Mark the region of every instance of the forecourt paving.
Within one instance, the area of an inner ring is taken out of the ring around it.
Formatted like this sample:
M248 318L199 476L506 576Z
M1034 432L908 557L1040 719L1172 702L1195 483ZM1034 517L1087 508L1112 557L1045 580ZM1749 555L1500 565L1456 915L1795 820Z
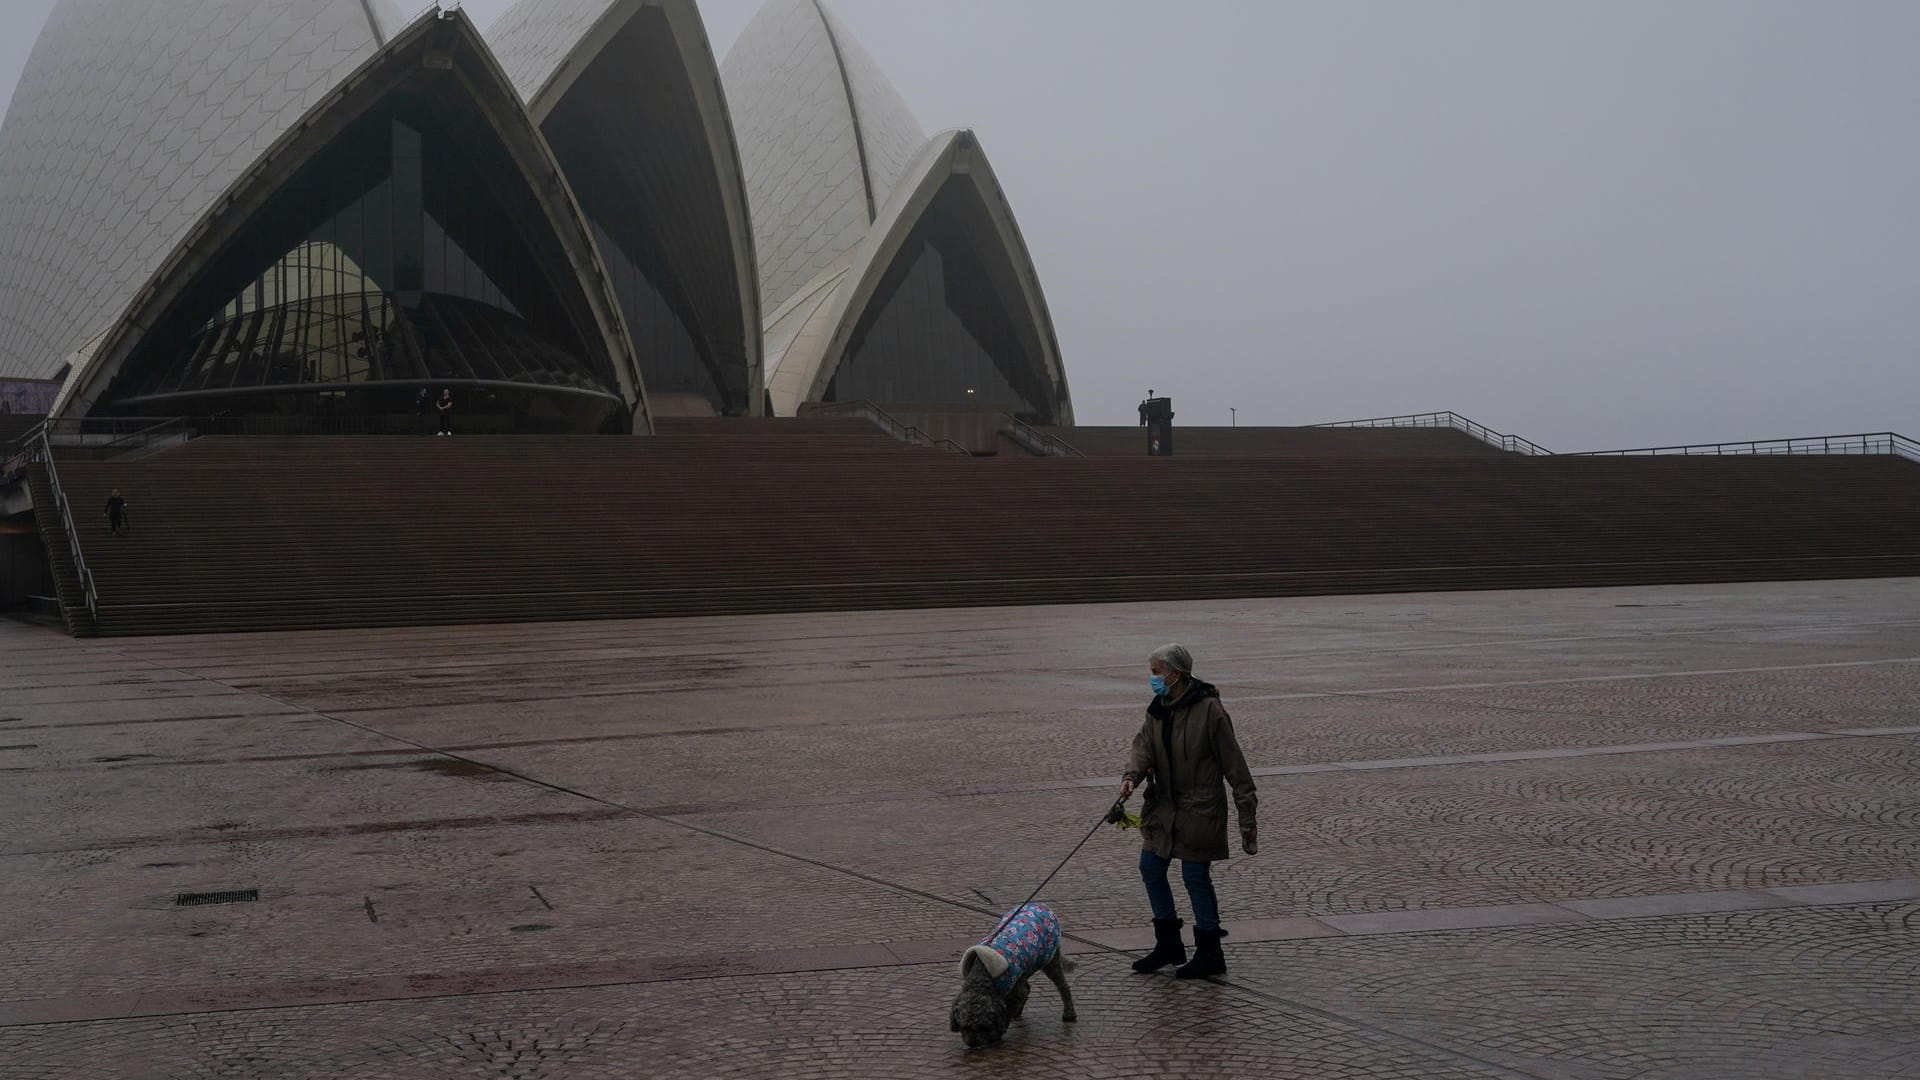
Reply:
M18 623L0 631L0 1078L1182 1076L1613 1079L1920 1076L1920 581L1902 580L824 615L81 642ZM1144 705L1146 653L1177 638L1222 689L1261 786L1262 855L1219 867L1231 976L1200 986L1126 971L1145 919L1132 836L1104 828L1045 891L1072 932L1081 1023L1066 1028L1046 987L1000 1049L968 1054L944 1024L959 951L1041 880L1106 807ZM179 894L246 891L257 900L181 907Z

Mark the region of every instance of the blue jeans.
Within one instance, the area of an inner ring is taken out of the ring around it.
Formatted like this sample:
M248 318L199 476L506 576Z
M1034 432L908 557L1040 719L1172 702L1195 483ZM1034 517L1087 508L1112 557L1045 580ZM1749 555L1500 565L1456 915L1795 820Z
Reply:
M1191 903L1196 930L1218 931L1220 925L1218 900L1211 878L1209 863L1181 860L1182 878ZM1143 849L1139 864L1154 918L1169 921L1177 918L1174 898L1168 882L1168 873L1173 860L1162 858L1150 850Z

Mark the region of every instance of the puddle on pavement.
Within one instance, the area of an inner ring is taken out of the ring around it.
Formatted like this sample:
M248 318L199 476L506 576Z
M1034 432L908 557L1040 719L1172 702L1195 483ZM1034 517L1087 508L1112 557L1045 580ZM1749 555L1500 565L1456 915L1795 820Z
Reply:
M459 759L433 758L410 763L415 770L444 776L498 782L512 779L508 775L497 770L477 763Z

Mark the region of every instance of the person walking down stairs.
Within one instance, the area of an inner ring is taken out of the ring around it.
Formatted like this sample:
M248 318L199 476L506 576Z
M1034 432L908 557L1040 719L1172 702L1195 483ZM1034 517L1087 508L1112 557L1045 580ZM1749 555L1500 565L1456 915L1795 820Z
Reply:
M111 535L119 536L128 528L127 519L127 503L119 489L115 487L106 501L105 513L110 525Z

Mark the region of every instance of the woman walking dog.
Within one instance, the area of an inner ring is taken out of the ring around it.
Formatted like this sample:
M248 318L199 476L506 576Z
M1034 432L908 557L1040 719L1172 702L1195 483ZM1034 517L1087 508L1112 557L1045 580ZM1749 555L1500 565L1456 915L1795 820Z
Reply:
M1185 979L1225 974L1218 902L1210 874L1211 863L1229 858L1226 785L1232 788L1244 852L1251 856L1257 852L1256 787L1215 686L1193 677L1193 659L1187 648L1174 643L1155 651L1149 661L1154 697L1134 744L1120 790L1123 802L1142 781L1146 781L1140 827L1143 845L1140 868L1153 914L1156 948L1132 967L1142 974L1180 963L1176 976ZM1192 962L1188 962L1168 875L1172 859L1178 859L1193 912L1195 946Z

